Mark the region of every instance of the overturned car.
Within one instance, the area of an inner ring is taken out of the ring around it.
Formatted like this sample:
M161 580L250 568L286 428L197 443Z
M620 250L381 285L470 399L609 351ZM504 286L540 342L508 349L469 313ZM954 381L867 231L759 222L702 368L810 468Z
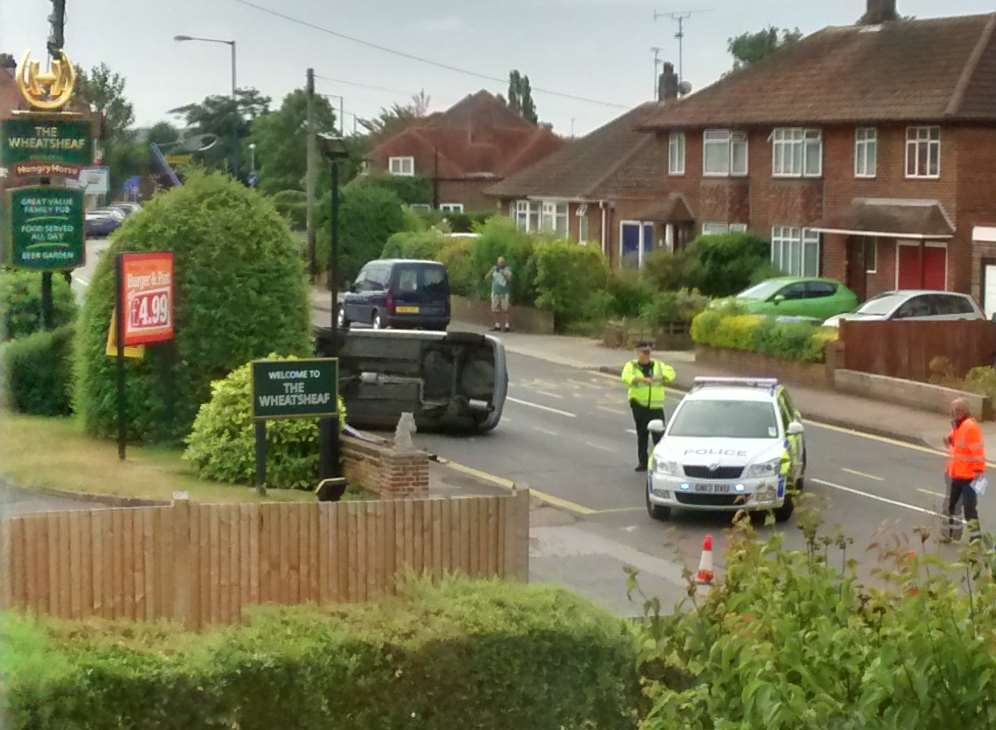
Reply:
M394 429L402 412L412 412L420 430L470 430L483 433L496 427L501 417L508 386L505 350L500 340L490 336L464 332L365 330L338 330L339 391L345 402L350 425L372 429ZM316 328L316 355L329 357L333 351L330 328Z

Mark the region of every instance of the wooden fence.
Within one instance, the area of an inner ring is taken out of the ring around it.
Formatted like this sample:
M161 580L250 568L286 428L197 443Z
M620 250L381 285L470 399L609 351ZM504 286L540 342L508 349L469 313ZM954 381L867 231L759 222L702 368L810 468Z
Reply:
M844 320L840 324L840 339L843 344L843 367L847 369L905 379L929 382L931 377L930 363L936 357L946 357L950 363L955 375L962 376L973 367L994 364L994 324L988 321L971 320L941 321L897 321L869 322Z
M528 579L528 489L505 496L331 503L197 504L180 497L167 507L105 509L20 515L0 522L0 606L71 619L97 617L141 620L176 619L191 627L239 621L243 606L264 603L292 604L366 601L393 592L396 578L408 570L438 578L448 572L522 580Z

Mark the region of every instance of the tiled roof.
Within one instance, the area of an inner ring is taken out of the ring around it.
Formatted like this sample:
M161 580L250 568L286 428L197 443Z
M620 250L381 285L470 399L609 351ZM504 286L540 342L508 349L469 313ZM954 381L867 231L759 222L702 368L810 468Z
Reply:
M734 72L706 88L656 112L645 125L646 130L713 125L746 125L958 120L963 119L996 121L996 14L933 19L892 21L876 26L828 27L742 70Z
M405 130L383 142L367 156L372 159L386 159L391 156L416 156L425 161L433 160L438 153L438 174L439 178L494 177L499 178L518 171L561 146L564 142L546 126L538 126L521 118L489 92L483 90L467 97L446 111L409 126Z
M636 129L659 104L648 102L631 110L584 137L566 144L557 151L533 165L489 188L485 193L499 197L540 196L573 199L601 199L625 194L629 189L638 197L646 197L654 191L654 181L648 178L664 179L661 155L652 136Z
M856 198L845 208L829 211L822 222L813 228L825 232L862 233L899 236L949 238L953 235L955 229L946 211L938 201L928 200L915 200Z

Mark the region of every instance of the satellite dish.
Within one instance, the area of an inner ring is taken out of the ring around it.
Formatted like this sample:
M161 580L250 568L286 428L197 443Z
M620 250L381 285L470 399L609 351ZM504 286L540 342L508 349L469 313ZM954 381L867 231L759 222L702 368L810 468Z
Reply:
M692 90L692 86L690 82L686 81L682 81L678 87L679 94L682 96L688 95Z

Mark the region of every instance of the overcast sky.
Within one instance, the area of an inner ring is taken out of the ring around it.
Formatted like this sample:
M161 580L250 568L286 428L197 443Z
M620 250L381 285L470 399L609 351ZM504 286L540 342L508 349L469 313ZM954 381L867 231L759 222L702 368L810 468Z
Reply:
M255 4L386 47L489 76L505 78L512 67L528 74L534 87L630 107L651 98L653 86L652 46L663 47L663 58L677 60L676 26L668 17L654 21L654 12L702 8L685 23L685 77L697 89L712 82L732 64L725 45L728 37L767 26L796 27L808 34L828 25L850 25L865 11L865 0L538 0L365 0L349 2L322 0L252 0ZM103 62L127 77L127 94L134 103L137 123L144 126L169 117L168 110L211 94L228 94L230 87L229 48L219 44L173 42L176 33L237 40L238 86L256 86L277 104L288 91L303 84L308 65L326 77L389 89L377 90L319 79L318 91L344 96L347 131L352 125L351 113L364 117L423 88L431 97L433 110L443 109L481 88L504 92L505 85L393 55L280 19L233 0L67 0L66 50L73 61L87 67ZM19 57L30 48L37 58L44 54L50 0L0 0L0 49ZM551 122L559 133L583 135L621 113L622 109L535 92L534 97L541 121ZM897 0L900 13L922 18L993 11L992 0Z

